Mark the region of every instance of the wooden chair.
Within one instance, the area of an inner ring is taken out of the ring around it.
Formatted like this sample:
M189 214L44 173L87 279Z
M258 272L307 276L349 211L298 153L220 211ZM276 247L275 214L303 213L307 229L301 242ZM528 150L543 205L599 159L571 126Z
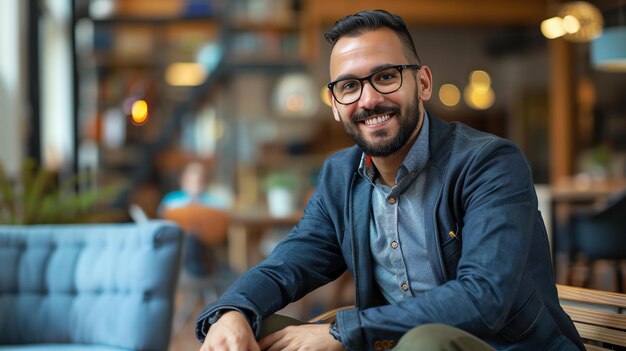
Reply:
M166 210L162 213L164 219L172 221L181 227L187 235L193 235L207 248L199 258L195 249L194 254L185 251L192 248L185 244L183 251L183 259L188 259L206 268L206 272L200 275L196 272L188 272L183 265L179 276L178 293L181 305L177 307L173 322L175 334L181 330L183 326L195 312L199 301L206 304L218 297L224 288L234 280L234 273L224 264L225 258L227 236L230 217L228 212L217 209L199 205L190 205Z
M621 269L620 260L626 260L626 190L610 197L606 202L601 205L578 209L572 212L569 221L571 236L570 261L574 262L579 254L586 258L589 262L586 276L583 283L585 287L598 287L598 283L593 286L589 286L589 281L598 276L594 274L594 263L599 260L609 260L613 262L615 288L601 288L605 290L613 290L621 293L625 293Z
M353 308L354 306L355 305L351 305L347 306L341 306L325 312L314 317L307 321L310 323L329 323L333 322L336 318L336 314L340 311L346 309Z
M582 338L587 350L623 350L626 346L626 294L603 291L562 285L557 285L560 302L566 312L570 316Z
M175 222L188 234L195 235L205 244L209 246L218 246L224 244L227 238L227 233L230 217L226 211L199 205L190 205L182 207L170 209L166 209L163 214L163 218Z
M561 304L573 321L584 342L586 349L595 351L604 350L624 350L626 346L626 294L617 293L562 285L557 285L559 297ZM326 312L313 318L308 322L318 322L329 323L334 320L337 312L354 306L344 306Z

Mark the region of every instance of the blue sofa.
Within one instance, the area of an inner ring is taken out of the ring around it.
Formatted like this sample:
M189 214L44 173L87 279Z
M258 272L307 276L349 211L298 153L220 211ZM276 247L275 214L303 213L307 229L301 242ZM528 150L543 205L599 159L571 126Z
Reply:
M176 225L162 220L137 224L115 224L0 226L0 350L93 350L102 351L125 350L166 350L169 344L174 295L179 267L182 232Z

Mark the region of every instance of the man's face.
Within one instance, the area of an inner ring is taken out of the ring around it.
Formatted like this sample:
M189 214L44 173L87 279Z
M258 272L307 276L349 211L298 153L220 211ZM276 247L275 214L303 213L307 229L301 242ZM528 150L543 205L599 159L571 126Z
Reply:
M389 94L378 93L367 81L363 85L363 90L359 100L349 105L340 104L329 94L335 119L341 122L347 134L370 156L387 156L397 151L410 140L414 140L417 134L417 126L423 113L422 100L427 100L430 96L430 71L426 66L418 71L408 69L402 71L403 83L399 90ZM343 37L335 45L331 53L330 66L331 81L344 78L359 78L370 75L382 67L418 63L408 61L404 54L401 41L393 31L387 28L366 32L356 37Z

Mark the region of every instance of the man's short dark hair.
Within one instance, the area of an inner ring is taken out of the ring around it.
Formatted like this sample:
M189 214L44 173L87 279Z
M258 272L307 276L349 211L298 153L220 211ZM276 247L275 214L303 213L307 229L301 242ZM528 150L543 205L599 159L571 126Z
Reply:
M420 63L415 46L409 31L402 17L390 13L384 10L372 10L362 11L355 14L349 15L337 21L333 27L324 34L325 39L334 46L339 39L345 36L354 37L358 36L368 31L376 30L382 28L388 28L394 31L398 36L404 47L404 54L410 63Z

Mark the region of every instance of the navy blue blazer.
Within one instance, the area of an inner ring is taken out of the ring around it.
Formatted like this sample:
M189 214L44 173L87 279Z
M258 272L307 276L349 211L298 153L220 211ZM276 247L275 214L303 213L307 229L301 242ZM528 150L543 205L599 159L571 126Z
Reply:
M545 227L539 211L530 168L524 154L510 141L472 129L460 123L447 123L430 115L430 157L424 209L429 257L438 287L397 304L388 304L383 298L374 280L369 236L372 184L357 174L362 151L356 146L338 152L327 159L321 171L318 187L306 207L301 221L268 258L238 279L218 301L207 306L198 319L196 334L202 340L217 310L234 307L246 314L255 333L264 318L318 287L335 279L347 269L352 273L356 290L355 307L338 313L337 318L343 346L350 350L372 350L384 345L392 345L409 329L427 323L444 323L468 331L500 350L540 350L583 349L581 340L571 321L559 305Z

